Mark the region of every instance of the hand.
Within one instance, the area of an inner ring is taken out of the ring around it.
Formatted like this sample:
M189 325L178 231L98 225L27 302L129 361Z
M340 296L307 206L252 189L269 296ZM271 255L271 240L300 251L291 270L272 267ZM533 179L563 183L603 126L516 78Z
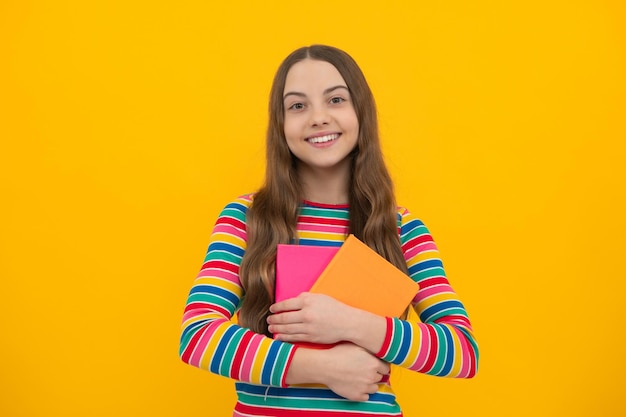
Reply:
M306 342L326 344L332 344L344 340L351 324L351 316L357 315L358 310L344 304L331 297L321 294L307 293L305 292L296 297L273 304L270 308L271 315L267 319L269 326L268 330L276 335L276 339L288 342Z
M378 390L378 384L384 376L389 374L390 370L389 364L379 359L362 348L350 343L343 343L324 351L327 355L326 361L327 365L326 369L327 373L323 381L333 392L347 399L354 401L367 401L370 394L375 394Z

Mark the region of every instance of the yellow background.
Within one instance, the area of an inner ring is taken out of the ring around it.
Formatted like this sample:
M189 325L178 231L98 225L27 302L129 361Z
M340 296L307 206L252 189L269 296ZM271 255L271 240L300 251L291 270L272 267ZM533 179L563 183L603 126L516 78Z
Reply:
M262 179L267 100L272 75L283 57L298 46L324 42L348 50L362 66L377 99L386 158L396 182L399 201L425 220L439 244L450 279L470 313L481 348L480 374L473 380L442 379L406 372L395 372L394 383L406 416L625 416L624 291L626 122L626 15L623 1L532 1L372 2L140 1L1 0L0 11L0 416L228 416L235 400L231 381L182 364L177 357L180 318L189 287L202 261L213 222L221 207L237 195L255 190Z

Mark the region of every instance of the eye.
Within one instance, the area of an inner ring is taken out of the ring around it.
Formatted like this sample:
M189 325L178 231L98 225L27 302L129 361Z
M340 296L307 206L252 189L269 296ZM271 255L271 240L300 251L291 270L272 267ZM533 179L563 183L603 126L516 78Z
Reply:
M330 103L333 104L339 104L346 101L344 98L339 96L335 96L330 99Z
M304 104L300 102L297 102L288 107L289 110L300 110L304 109Z

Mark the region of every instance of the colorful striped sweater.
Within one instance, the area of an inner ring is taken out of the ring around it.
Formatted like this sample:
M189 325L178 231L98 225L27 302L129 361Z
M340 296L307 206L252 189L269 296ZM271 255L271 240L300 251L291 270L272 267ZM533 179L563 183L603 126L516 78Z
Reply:
M388 381L379 384L379 391L364 402L347 401L324 386L307 385L287 386L285 380L289 364L296 347L291 344L271 339L238 325L232 320L244 294L238 275L240 263L246 248L246 212L252 201L252 195L245 195L228 204L217 219L204 263L191 289L184 312L180 345L180 357L186 363L235 380L238 399L233 416L305 416L312 417L335 416L402 416L401 411ZM432 375L465 378L473 377L477 371L478 350L466 311L447 280L435 243L423 223L403 208L399 208L397 214L399 235L411 278L420 283L420 290L412 302L419 319L408 321L387 317L387 331L384 344L377 356L385 361L405 368ZM299 213L297 228L300 244L340 246L348 234L349 206L333 206L304 202Z

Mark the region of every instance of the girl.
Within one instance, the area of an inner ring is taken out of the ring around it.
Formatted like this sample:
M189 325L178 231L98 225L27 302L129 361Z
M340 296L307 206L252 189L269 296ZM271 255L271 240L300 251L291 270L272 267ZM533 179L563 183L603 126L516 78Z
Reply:
M467 378L476 375L478 350L465 309L448 282L435 245L426 227L406 209L396 207L392 183L381 153L374 100L361 70L349 55L333 47L316 45L296 50L287 57L276 73L270 95L270 117L267 135L267 162L265 183L256 193L239 197L224 208L214 227L204 264L190 292L183 319L180 353L183 362L235 379L238 399L232 416L402 416L389 382L390 363L431 375ZM276 249L279 243L340 246L350 232L420 284L420 289L411 304L421 320L379 316L346 305L322 294L304 293L295 298L273 304ZM298 347L297 342L336 344L327 350ZM230 320L238 313L238 325Z

